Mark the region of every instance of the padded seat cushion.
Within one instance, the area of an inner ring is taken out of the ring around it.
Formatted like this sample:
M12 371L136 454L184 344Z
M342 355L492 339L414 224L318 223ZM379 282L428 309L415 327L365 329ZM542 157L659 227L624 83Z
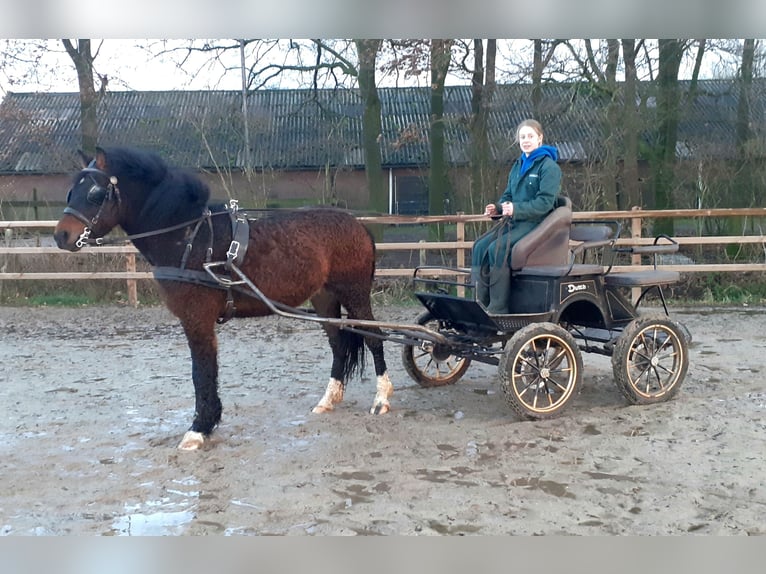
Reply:
M676 271L660 270L649 270L647 271L623 272L615 272L605 275L604 280L607 285L631 287L643 287L655 285L670 284L678 282L680 278L680 273Z
M577 276L590 275L600 275L604 273L605 268L601 265L587 264L575 264L573 265L541 266L532 266L526 267L514 273L514 275L523 275L527 276L532 275L550 277Z

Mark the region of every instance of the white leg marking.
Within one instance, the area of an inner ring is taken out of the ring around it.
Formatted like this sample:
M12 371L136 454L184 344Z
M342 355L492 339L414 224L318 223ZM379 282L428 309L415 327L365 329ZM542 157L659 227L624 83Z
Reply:
M205 439L204 434L194 431L187 431L178 447L179 450L186 450L188 451L201 449L204 443Z
M370 409L371 414L384 414L390 412L390 405L388 399L393 395L394 389L389 377L388 372L386 372L377 378L377 391L371 411Z
M313 408L312 412L320 414L332 411L334 409L334 405L339 403L342 401L344 391L342 382L331 377L324 395L317 405Z

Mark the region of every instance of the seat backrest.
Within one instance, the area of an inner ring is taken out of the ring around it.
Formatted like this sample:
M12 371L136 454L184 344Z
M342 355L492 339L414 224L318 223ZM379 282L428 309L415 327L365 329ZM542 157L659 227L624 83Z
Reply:
M511 254L511 270L517 270L531 266L547 266L566 265L570 263L569 236L572 219L572 204L569 198L562 196L558 196L553 211L546 216L532 231L523 237L513 246Z

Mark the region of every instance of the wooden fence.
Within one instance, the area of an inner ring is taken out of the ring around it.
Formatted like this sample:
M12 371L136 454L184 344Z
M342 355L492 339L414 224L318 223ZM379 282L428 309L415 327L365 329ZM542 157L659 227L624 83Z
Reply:
M653 243L654 237L642 237L645 221L666 218L700 223L709 218L725 218L736 217L757 222L750 234L719 236L690 235L673 237L681 245L715 246L736 245L757 245L763 253L758 262L699 264L663 264L663 268L688 273L766 271L766 238L761 227L766 221L766 208L744 208L740 209L654 210L579 212L573 214L573 220L619 220L630 230L630 237L622 237L617 241L617 245L645 245ZM136 258L138 252L132 245L89 247L75 254L50 246L14 246L7 240L5 245L0 244L0 255L55 255L65 257L79 257L95 254L116 254L125 256L125 270L106 272L0 272L0 280L78 280L117 279L127 281L128 299L131 304L137 305L137 280L152 279L152 272L137 271ZM486 220L484 216L468 215L447 215L414 217L400 216L359 217L368 224L400 225L448 223L456 226L456 241L428 242L430 241L377 243L378 251L418 251L422 262L428 250L455 251L455 262L458 267L465 267L473 241L466 240L466 224ZM57 222L50 220L36 221L0 221L0 228L9 240L17 229L35 230L50 235ZM415 268L382 268L375 273L379 277L411 277ZM647 268L650 264L642 264L640 256L633 256L631 264L614 266L614 272L637 270ZM437 271L433 274L451 275L448 270Z

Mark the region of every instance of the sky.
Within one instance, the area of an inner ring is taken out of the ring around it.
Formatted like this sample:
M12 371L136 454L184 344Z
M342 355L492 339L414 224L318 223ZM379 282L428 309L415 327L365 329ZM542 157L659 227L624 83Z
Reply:
M161 49L156 40L138 39L107 39L102 43L95 61L96 72L109 76L109 90L151 90L196 89L240 89L240 81L236 74L231 74L222 82L217 74L192 74L191 72L198 69L198 65L187 64L186 72L179 69L170 56L151 58L143 44L152 43L157 51ZM78 91L76 71L70 57L66 54L60 41L52 41L51 45L59 52L50 52L45 57L44 64L38 67L38 77L31 77L13 83L9 77L0 73L0 92L65 92ZM92 40L94 51L100 41ZM17 72L26 67L19 64L16 68ZM178 40L179 45L184 43Z
M240 80L235 73L221 84L216 76L192 78L176 70L172 64L159 60L149 61L131 38L327 38L374 37L397 38L479 37L514 38L592 38L621 37L738 38L763 36L761 9L759 0L645 0L641 2L612 0L537 0L532 4L509 0L266 0L24 0L0 0L0 38L108 38L96 63L105 73L116 73L108 89L164 90L179 89L240 89ZM38 84L11 85L0 73L0 97L4 91L77 91L77 85L71 61L63 54L54 79Z
M222 55L230 70L224 74L224 67L207 53L191 55L183 64L183 70L179 65L189 41L183 40L118 39L92 40L92 50L99 53L95 59L95 73L108 76L108 90L113 91L137 90L142 91L198 90L241 90L240 55L238 49L229 50ZM8 63L0 67L0 97L9 92L77 92L78 88L76 72L71 59L66 53L60 40L49 40L45 56L34 74L24 76L19 72L30 69L28 64L16 66L16 73L8 72ZM504 72L514 65L512 54L513 46L522 47L527 51L525 58L529 58L531 42L527 40L500 40L499 44L498 63L498 81L504 81ZM401 73L398 77L378 77L378 86L392 86L396 85L425 86L429 80L428 74L406 80ZM702 72L702 77L722 77L720 54L708 52ZM274 88L293 88L306 86L282 74L267 87ZM680 75L685 79L691 74L692 59L690 55ZM464 76L448 78L448 84L466 84L469 80ZM736 70L738 59L732 55L726 65L727 70ZM272 50L276 57L285 58L286 50ZM223 42L233 46L236 40L219 40L216 44ZM181 51L171 51L175 47ZM17 43L25 40L11 41Z

